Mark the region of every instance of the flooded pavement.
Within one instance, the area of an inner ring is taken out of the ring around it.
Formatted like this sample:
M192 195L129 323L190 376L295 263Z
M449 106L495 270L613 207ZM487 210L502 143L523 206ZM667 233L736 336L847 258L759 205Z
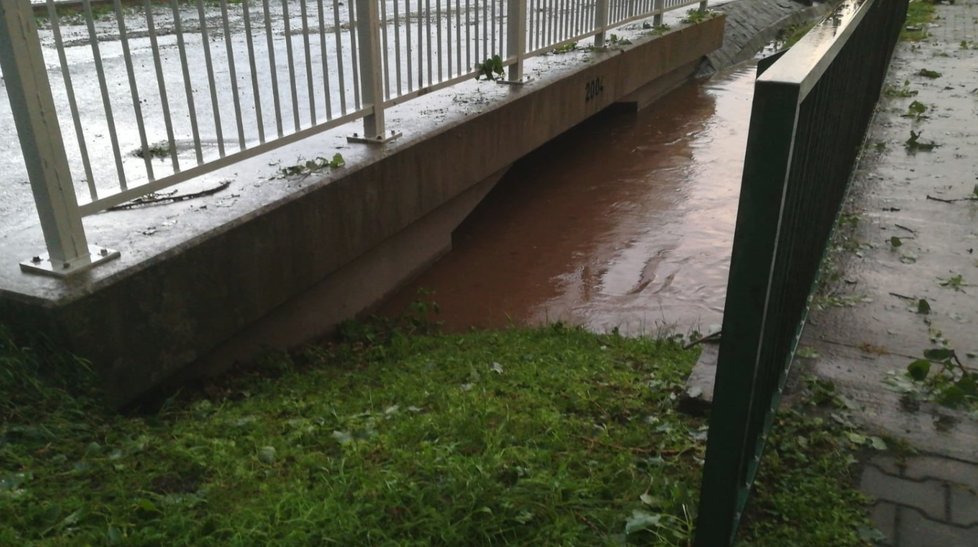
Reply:
M753 86L754 66L744 66L705 82L685 85L638 115L605 113L585 123L519 161L454 235L454 250L379 308L382 315L396 315L415 299L419 289L432 290L447 330L564 321L598 331L617 329L628 334L704 331L721 320Z

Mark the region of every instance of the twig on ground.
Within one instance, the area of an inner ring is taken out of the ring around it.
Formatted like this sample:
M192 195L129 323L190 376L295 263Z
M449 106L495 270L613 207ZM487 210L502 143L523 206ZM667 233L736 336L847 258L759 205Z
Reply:
M122 204L107 208L106 211L113 211L126 210L158 205L173 203L206 196L214 194L223 190L230 186L231 180L220 182L216 187L200 191L195 193L175 195L172 193L166 195L152 194L140 197Z
M946 203L953 203L963 201L978 201L978 197L971 197L947 199L940 198L932 196L928 194L926 197L929 201L930 200Z

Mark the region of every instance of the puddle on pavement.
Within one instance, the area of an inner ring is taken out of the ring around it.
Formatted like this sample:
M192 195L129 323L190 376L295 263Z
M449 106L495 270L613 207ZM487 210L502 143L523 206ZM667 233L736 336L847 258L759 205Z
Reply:
M519 161L454 234L454 250L379 307L380 315L396 315L405 309L422 288L433 291L446 331L563 321L597 331L619 330L628 334L704 331L721 320L753 86L754 66L745 66L705 82L685 85L640 114L601 114Z

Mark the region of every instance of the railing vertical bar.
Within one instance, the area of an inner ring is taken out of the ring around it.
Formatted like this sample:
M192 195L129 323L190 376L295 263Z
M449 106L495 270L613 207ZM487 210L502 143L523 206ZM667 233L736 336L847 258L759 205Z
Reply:
M299 104L295 71L295 62L293 50L291 26L290 16L288 8L288 0L282 0L282 6L284 30L284 34L289 75L289 79L294 127L294 131L299 131L301 127L299 109Z
M240 150L246 149L245 138L237 76L235 59L226 1L220 1L221 7L222 22L225 40L225 46L228 63L229 75L231 87L239 145Z
M502 52L497 48L496 35L496 23L497 19L496 14L496 0L485 0L489 7L489 16L488 20L489 24L490 44L490 50L494 52L499 52L502 56Z
M552 36L548 45L552 45L557 43L561 40L560 31L559 19L561 11L560 9L562 0L551 0L551 8L550 21Z
M588 25L588 16L594 13L594 10L587 9L587 4L583 3L577 7L577 30L578 34L582 34L590 30L590 25Z
M424 0L426 29L427 66L428 84L429 86L433 84L433 58L434 52L432 46L431 9L430 0Z
M578 35L581 31L582 27L582 16L584 9L585 4L582 2L575 4L574 9L572 20L573 20L573 25L572 29L574 36Z
M585 9L585 4L581 4L577 11L578 15L577 22L577 30L580 34L591 30L591 26L589 17L594 14L594 10Z
M570 17L572 2L572 0L562 0L563 4L561 17L562 21L563 35L560 39L564 40L568 39L571 35L570 30Z
M540 49L546 41L546 14L547 0L534 0L535 4L534 17L535 21L534 30L534 49Z
M472 11L472 5L470 0L465 0L465 57L468 61L469 65L468 68L474 68L476 61L472 61L472 16L470 15Z
M390 76L389 55L389 33L390 25L388 24L387 15L386 0L380 0L380 24L382 28L381 36L382 42L383 82L385 97L385 101L391 98Z
M252 33L251 15L249 5L251 0L242 0L242 11L248 56L257 126L259 143L266 143L260 88L258 80L257 64L254 47L254 41Z
M356 17L350 19L356 21L360 57L358 59L360 67L361 83L361 102L369 107L363 118L364 138L380 143L384 142L385 115L381 74L380 28L378 15L377 0L356 0Z
M475 21L472 22L472 25L475 29L475 60L477 64L482 61L489 55L486 55L485 40L482 39L483 33L480 24L485 16L483 0L474 0L475 4Z
M219 105L209 38L207 29L205 12L204 11L203 0L197 0L198 16L207 75L215 126L215 133L220 157L224 158L226 153L223 135L223 130Z
M56 48L58 52L62 76L65 84L67 97L75 131L76 139L78 143L91 201L98 199L98 192L95 183L80 117L69 66L65 53L58 15L53 0L47 0L47 6ZM143 141L145 147L145 137Z
M463 67L462 60L462 43L461 36L462 38L461 15L461 4L460 0L455 0L456 14L455 12L456 26L456 41L455 45L456 49L456 67L457 65L459 75L466 71L466 67Z
M174 25L174 29L176 36L185 90L186 99L188 104L188 112L194 146L197 165L203 164L203 155L192 85L190 78L189 66L186 51L181 18L176 0L171 0L171 9L173 13Z
M331 84L327 54L325 28L326 22L323 3L323 0L317 1L317 9L319 29L320 49L322 67L324 84L325 106L327 120L332 119L332 110L331 103L332 99Z
M399 97L402 93L402 76L401 65L402 67L400 40L401 30L399 8L399 0L393 0L394 22L394 39L396 92Z
M596 27L597 0L591 0L587 9L582 9L582 31L593 32Z
M279 88L277 64L275 58L274 38L271 21L272 21L269 4L268 0L262 0L264 22L268 55L270 73L269 74L272 87L273 103L276 123L277 135L280 139L284 134L283 127L283 121Z
M577 5L579 0L568 0L567 4L565 18L566 16L566 34L565 39L575 36L575 21L577 10Z
M508 0L506 16L509 26L507 36L507 55L514 60L508 68L508 77L511 82L520 82L523 78L523 57L526 51L526 35L527 21L526 17L527 7L527 0Z
M310 113L311 126L317 124L317 117L315 99L316 96L313 84L313 80L311 48L309 33L307 0L300 0L300 15L302 22L303 41L305 61L306 75Z
M341 114L345 116L347 113L346 90L345 85L345 74L343 60L343 55L341 25L339 13L339 1L333 1L334 33L336 47L337 71L340 100Z
M422 12L423 9L422 0L417 0L417 47L418 88L424 88L424 38Z
M561 20L563 0L552 0L551 2L552 12L550 16L553 33L552 39L547 45L554 45L562 40L562 33Z
M471 7L470 0L465 0L465 40L467 57L468 67L473 69L474 65L473 57L471 33L471 16L470 18Z
M554 43L553 30L553 25L551 24L553 12L553 6L554 0L543 0L543 33L545 37L543 40L543 46Z
M442 10L441 5L441 0L436 0L436 40L437 48L435 53L437 56L437 81L442 81L443 77L443 53L444 49L442 41L442 35L441 14ZM449 51L448 59L450 63L451 56Z
M39 37L31 6L26 2L5 2L0 9L0 68L4 73L6 91L23 156L41 229L48 252L48 267L42 266L44 260L39 257L27 263L21 263L21 270L44 272L59 275L81 270L92 264L90 253L73 183Z
M95 67L107 123L111 146L113 151L120 187L123 191L127 189L127 183L121 155L115 123L101 56L99 48L97 35L94 25L94 17L91 6L90 0L83 0L83 9L86 20L93 53Z
M354 95L354 106L356 110L360 110L362 103L362 91L360 85L360 66L358 51L357 26L356 22L358 15L356 0L347 3L349 10L350 21L349 28L351 61L352 73L352 80Z
M594 42L595 47L599 48L604 47L605 41L605 28L608 24L609 10L610 9L609 0L596 0L595 4L594 21L594 27L596 31Z
M481 0L482 4L482 50L483 54L481 58L486 59L490 58L495 53L489 50L489 35L491 27L489 20L489 12L488 5L491 0Z
M123 52L123 57L126 67L131 96L133 101L133 108L147 175L149 181L156 180L152 164L152 157L150 153L145 127L144 117L142 113L141 102L135 77L128 37L128 33L121 7L121 0L114 0L114 9L120 34L120 41ZM59 56L64 57L63 47L59 40L57 45L59 52ZM53 9L49 0L49 9ZM60 30L56 34L60 39Z
M537 0L530 0L529 3L528 28L528 43L530 49L536 49L538 42L538 27Z
M150 40L160 98L160 102L162 111L171 161L174 172L179 172L180 168L173 129L172 116L169 105L164 74L162 66L162 60L156 35L154 20L150 0L144 0L144 8L147 24L147 29Z
M447 70L449 79L455 75L453 69L453 64L452 25L452 0L446 0L446 16L445 20L446 34L445 46L447 61ZM441 25L439 16L439 25Z
M504 42L507 39L506 24L516 24L516 21L508 21L506 14L508 9L509 9L508 2L504 5L501 1L499 8L498 16L498 38L501 49ZM525 18L525 13L520 16Z
M575 4L575 0L567 0L565 17L566 23L565 25L566 31L565 39L569 38L574 36L574 26Z

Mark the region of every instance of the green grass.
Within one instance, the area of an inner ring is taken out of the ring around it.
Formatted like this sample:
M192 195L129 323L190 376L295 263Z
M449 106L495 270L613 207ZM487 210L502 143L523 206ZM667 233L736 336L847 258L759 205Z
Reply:
M928 33L925 26L932 21L934 17L935 9L933 1L929 0L911 0L908 6L907 17L901 35L902 40L914 42L921 41L928 37Z
M811 21L801 24L792 25L779 32L779 40L783 41L783 48L789 48L793 46L805 36L819 21Z
M755 485L755 490L741 532L741 544L772 547L811 545L864 545L877 536L867 521L865 512L870 500L854 488L855 453L859 446L840 436L840 425L830 418L820 416L809 408L784 409L776 419Z
M543 545L687 544L692 534L705 440L705 420L676 412L676 400L696 355L673 342L595 334L561 326L448 335L427 334L419 321L398 330L360 322L346 325L342 342L308 347L292 355L270 354L259 366L165 401L160 410L128 416L103 410L91 392L79 392L89 374L81 361L58 353L20 347L0 328L0 418L0 544L251 545L471 545L494 544ZM834 545L852 544L854 526L865 523L865 507L852 493L841 429L818 428L804 414L788 413L770 449L759 492L743 536L758 545L785 545L780 539L812 537ZM808 435L811 451L803 460L784 450Z

